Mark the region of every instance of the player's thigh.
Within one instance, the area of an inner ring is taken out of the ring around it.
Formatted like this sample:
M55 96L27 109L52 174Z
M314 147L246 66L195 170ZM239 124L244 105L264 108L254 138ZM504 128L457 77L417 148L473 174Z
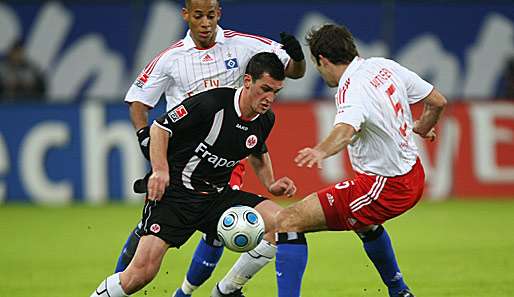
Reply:
M320 201L319 201L317 193L312 193L312 194L280 211L276 219L276 224L277 232L311 232L325 230L327 229L325 217Z

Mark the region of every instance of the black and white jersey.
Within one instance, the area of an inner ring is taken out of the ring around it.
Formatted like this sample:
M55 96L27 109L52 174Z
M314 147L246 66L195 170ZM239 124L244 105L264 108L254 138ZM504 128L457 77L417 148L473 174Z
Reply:
M271 110L252 119L242 119L239 104L239 99L242 89L224 88L217 88L199 94L187 99L153 122L153 123L171 133L168 148L168 160L170 171L170 186L174 189L181 188L196 192L204 192L211 193L221 191L228 183L233 167L241 160L251 154L260 155L267 152L265 142L274 124L275 117Z

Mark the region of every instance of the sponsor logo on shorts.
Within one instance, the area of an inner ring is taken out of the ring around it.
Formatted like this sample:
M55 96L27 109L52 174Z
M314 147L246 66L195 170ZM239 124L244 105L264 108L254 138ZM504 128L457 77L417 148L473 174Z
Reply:
M328 194L327 192L326 197L330 206L333 206L334 200L333 194L332 196L329 192Z
M247 138L246 143L246 147L249 149L253 148L257 143L257 137L255 135L251 135Z
M357 221L357 220L351 217L347 219L348 223L353 226Z
M160 231L160 225L158 224L152 224L150 228L150 230L154 233L159 233Z

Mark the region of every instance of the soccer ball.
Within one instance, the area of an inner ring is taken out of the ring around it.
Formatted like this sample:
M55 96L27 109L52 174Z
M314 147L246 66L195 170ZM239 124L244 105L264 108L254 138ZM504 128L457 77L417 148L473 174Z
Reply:
M264 221L259 213L253 208L246 206L235 206L228 209L223 213L218 222L217 229L218 238L222 241L223 245L229 249L236 252L245 252L254 249L260 242L264 236L265 228Z

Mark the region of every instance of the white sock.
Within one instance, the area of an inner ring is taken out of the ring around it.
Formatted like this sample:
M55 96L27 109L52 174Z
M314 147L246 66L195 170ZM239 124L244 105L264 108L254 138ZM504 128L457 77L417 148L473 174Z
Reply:
M181 288L181 289L184 293L188 295L192 295L193 291L197 289L198 287L191 284L187 279L187 277L186 277L183 282Z
M124 297L128 296L123 290L121 286L120 278L119 277L120 273L116 273L116 274L110 276L103 280L99 286L96 290L91 296L92 297Z
M255 249L242 254L225 277L219 282L218 287L222 294L227 294L239 289L252 277L274 258L276 253L276 246L263 239Z

